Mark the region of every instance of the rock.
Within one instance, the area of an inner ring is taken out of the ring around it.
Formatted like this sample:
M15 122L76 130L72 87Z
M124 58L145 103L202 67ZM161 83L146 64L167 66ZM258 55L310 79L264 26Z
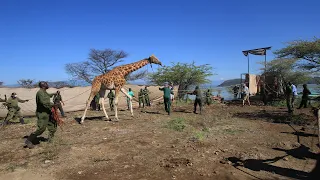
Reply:
M173 174L172 179L176 179L176 175L175 177Z
M82 171L78 171L79 176L81 173L82 175Z
M289 160L288 157L284 157L283 159L284 161L288 161Z
M175 148L177 146L173 145L172 144L171 148Z
M131 167L129 165L125 165L124 167L125 169Z
M46 161L43 163L47 164L52 162L49 160L44 160Z
M107 140L107 138L102 138L105 140Z

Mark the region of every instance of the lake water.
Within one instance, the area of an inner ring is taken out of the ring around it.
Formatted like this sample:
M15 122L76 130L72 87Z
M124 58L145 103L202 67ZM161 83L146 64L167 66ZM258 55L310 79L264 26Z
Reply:
M200 88L202 91L203 92L207 91L207 89L211 89L212 90L212 94L216 96L219 92L220 94L220 96L224 98L226 100L232 100L234 97L232 93L227 89L230 87L221 87L206 85L202 86L200 86ZM308 84L308 87L312 94L316 94L320 93L320 86L316 84ZM303 89L302 85L297 85L297 89L298 93L302 92ZM191 99L193 99L196 97L193 95L189 95L190 100ZM192 90L191 91L195 88L194 87L190 89Z

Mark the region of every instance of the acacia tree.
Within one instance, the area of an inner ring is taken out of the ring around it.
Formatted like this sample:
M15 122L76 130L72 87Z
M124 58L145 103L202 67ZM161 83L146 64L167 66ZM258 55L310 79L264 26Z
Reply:
M315 37L314 39L310 41L306 40L295 40L287 43L287 47L285 47L274 52L275 56L276 54L278 58L290 58L297 59L300 61L297 63L298 67L299 67L305 70L311 70L315 72L319 70L320 70L320 39L319 39Z
M261 74L264 75L268 78L274 77L277 79L277 83L279 87L277 93L279 94L283 94L285 85L284 83L287 82L291 82L294 84L300 84L305 83L311 78L312 72L300 69L301 68L297 67L297 63L298 59L288 59L282 58L284 59L277 59L267 62L266 69L264 68L260 69L266 72L264 73L266 74ZM268 84L268 80L266 83Z
M179 85L178 92L178 96L180 99L183 98L186 93L185 90L188 90L190 86L204 84L209 82L211 81L207 78L213 75L212 72L212 68L209 64L199 65L195 65L195 62L189 63L181 63L177 62L179 63L172 63L172 66L167 66L161 67L157 69L157 72L150 74L149 79L150 82L159 85L163 85L164 82L173 82L174 85Z
M66 72L76 79L86 81L86 82L91 84L92 81L95 76L107 73L108 72L117 64L124 61L122 60L128 56L127 52L109 49L99 50L95 49L91 49L90 51L88 60L83 62L73 63L69 63L65 65L65 68ZM134 80L139 79L145 76L146 72L147 71L141 71L136 73L130 74L125 78L128 80Z
M28 88L33 88L34 87L33 83L34 85L34 80L30 79L21 79L16 82L21 86L19 87Z

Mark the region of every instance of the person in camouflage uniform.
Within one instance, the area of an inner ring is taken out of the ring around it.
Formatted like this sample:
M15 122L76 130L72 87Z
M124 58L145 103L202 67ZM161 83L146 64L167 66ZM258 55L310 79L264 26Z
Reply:
M37 130L30 134L25 142L25 143L28 148L34 148L33 141L47 129L48 129L49 133L49 137L48 138L49 142L52 142L55 133L57 129L57 123L52 117L52 111L51 113L52 108L57 106L50 102L50 98L56 93L50 94L46 91L49 87L47 83L43 81L42 80L39 84L40 90L39 89L36 95L36 115L38 120L37 121Z
M144 93L145 102L146 106L151 106L150 102L149 93L151 92L147 89L147 85L143 91Z
M202 94L200 88L199 90L199 86L196 86L194 91L190 93L190 92L186 94L195 95L196 95L195 101L194 104L194 111L192 111L196 114L197 105L199 105L200 111L200 115L202 112Z
M168 83L165 83L164 87L162 88L160 88L158 89L164 92L164 97L163 95L164 100L165 110L168 114L169 116L171 112L171 100L170 95L174 93L173 92L169 86Z
M115 95L111 89L110 91L107 96L107 97L109 100L109 105L112 112L114 109L114 101Z
M53 100L54 104L56 104L60 112L62 117L65 117L64 111L62 107L62 104L65 105L63 101L59 90L58 92L57 90L56 95L54 95Z
M289 114L290 113L294 112L293 111L292 106L292 98L293 94L292 87L290 82L289 81L286 85L286 89L285 93L286 97L286 101Z
M143 107L144 109L145 105L145 97L143 89L140 89L140 92L138 93L139 101L139 108Z
M206 104L209 106L212 102L212 93L210 89L209 88L205 94L206 98Z
M21 99L17 97L17 94L13 92L11 95L12 96L8 99L7 100L5 104L7 106L8 112L3 124L3 125L7 125L11 119L19 118L21 124L24 124L24 120L20 110L21 109L18 105L18 103L22 103L30 101L28 100L21 100Z

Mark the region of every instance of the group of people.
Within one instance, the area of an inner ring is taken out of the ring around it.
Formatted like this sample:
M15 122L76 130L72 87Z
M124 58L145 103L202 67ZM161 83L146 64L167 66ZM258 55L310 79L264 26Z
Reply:
M146 86L144 89L141 88L138 94L139 106L139 108L143 108L146 106L151 106L151 102L149 96L150 92ZM91 109L100 111L100 104L99 99L100 101L100 96L98 92L94 98L91 103ZM110 110L112 111L114 110L114 106L115 94L112 89L111 89L107 95L108 100L109 98L109 102ZM127 94L133 98L134 97L135 97L134 93L130 87ZM127 98L127 108L129 111L130 107L130 100L131 99Z
M139 108L144 108L146 106L151 106L150 98L149 96L150 92L147 88L147 87L146 85L145 89L142 89L141 87L139 94L138 92Z
M163 91L163 95L165 111L170 115L171 111L171 104L174 98L173 85L173 83L170 83L170 85L167 81L162 88L159 88L159 90ZM199 87L200 86L196 86L194 91L192 92L188 92L185 94L194 95L195 95L194 106L194 108L193 113L197 114L197 108L199 105L199 110L200 114L202 113L203 101L203 95ZM204 93L205 97L205 102L204 104L208 105L212 104L212 93L210 89L209 89ZM216 99L216 100L223 101L223 98L217 96Z
M65 116L63 109L61 104L65 105L60 94L60 90L55 93L48 93L47 90L49 87L47 82L42 81L38 84L40 88L36 94L36 106L37 126L36 130L29 135L26 140L25 143L28 148L34 148L34 140L40 135L47 129L49 130L48 142L52 142L55 133L57 129L57 123L54 119L52 112L53 108L60 110L62 116ZM0 102L4 102L4 105L8 108L8 112L3 124L4 125L8 124L11 119L19 118L21 124L24 124L24 120L18 103L28 102L30 100L21 100L14 91L9 98L5 96L5 100L0 98ZM49 99L53 97L53 104Z
M6 116L2 125L4 126L9 124L11 120L14 120L18 117L21 124L25 124L24 119L21 112L21 108L19 107L19 103L24 103L30 101L28 100L24 100L20 99L14 91L8 99L5 94L5 99L1 99L0 97L0 102L3 102L3 104L7 109L8 111ZM57 91L53 96L53 101L57 108L60 112L62 117L65 117L64 110L63 112L62 103L64 106L64 103L60 94L60 91Z
M294 110L294 106L296 99L298 95L297 88L293 83L289 82L286 85L286 92L285 90L286 97L286 101L289 114L290 112L291 114ZM302 98L299 107L296 109L301 109L303 106L303 108L307 108L308 100L309 100L309 96L311 93L307 86L307 84L303 84Z
M240 92L240 87L239 85L235 85L232 90L233 90L234 98L234 99L238 99L238 98L239 92L241 96L242 102L242 106L246 105L245 104L246 101L250 107L250 94L249 89L246 83L243 83L242 87L242 91Z

